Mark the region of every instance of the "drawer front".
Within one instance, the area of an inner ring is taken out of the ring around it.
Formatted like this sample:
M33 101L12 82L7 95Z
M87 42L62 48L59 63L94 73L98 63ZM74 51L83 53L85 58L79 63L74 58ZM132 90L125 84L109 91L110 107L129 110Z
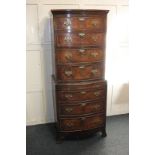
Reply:
M91 90L89 89L96 89L94 90L99 89L106 89L107 85L107 82L102 80L94 80L96 81L86 82L71 83L63 84L65 83L61 84L63 83L56 84L56 90L61 91L70 91L87 89Z
M95 116L86 118L86 120L84 122L84 129L89 129L98 127L103 125L104 123L105 118L104 117L103 115L97 115L99 116Z
M69 118L71 119L66 118L60 119L60 125L61 130L67 131L82 130L86 130L99 127L104 125L105 115L101 114L100 115L96 115L84 117L76 118Z
M54 19L54 29L57 30L97 30L95 29L100 30L105 30L106 23L106 19L105 16L103 16L87 17L77 16L79 17L58 17Z
M76 130L81 130L82 126L81 125L81 119L80 118L76 119L60 119L60 127L61 125L60 130L62 130L66 131L67 129L67 131L71 130L69 131Z
M106 97L105 90L103 89L99 89L101 90L90 90L74 91L58 91L56 92L57 96L57 101L61 103L61 104L65 104L67 101L67 104L72 104L74 100L75 101L81 101L94 100L102 98L105 98Z
M103 62L101 62L99 63L83 65L57 65L57 79L58 81L62 81L64 82L71 81L69 82L73 81L88 80L102 79L103 73L104 73L103 70Z
M104 33L98 32L94 33L90 33L82 31L81 32L75 33L57 33L56 36L56 46L59 47L71 47L88 46L103 46L103 45L105 41L105 37Z
M60 115L77 115L88 114L93 113L102 112L105 104L103 100L99 100L101 101L93 102L82 102L77 104L71 105L67 105L69 104L65 105L64 103L64 105L60 103L59 107L60 111Z
M57 64L73 63L86 62L93 62L100 61L104 59L104 53L103 49L98 48L94 48L90 49L78 48L80 49L57 49L56 52L56 58Z

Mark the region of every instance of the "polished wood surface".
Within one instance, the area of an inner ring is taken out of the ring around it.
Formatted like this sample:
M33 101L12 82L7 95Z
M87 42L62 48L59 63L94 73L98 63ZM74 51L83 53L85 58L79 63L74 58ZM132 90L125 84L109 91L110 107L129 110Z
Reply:
M63 16L61 15L65 16L63 15L70 16L80 15L84 16L91 15L91 16L102 15L102 16L108 13L110 11L108 10L98 10L92 9L86 10L82 9L84 10L76 9L56 9L54 10L55 9L51 10L51 12L54 16L55 17L60 16L58 15Z
M56 39L56 46L59 47L72 47L89 46L93 46L91 47L99 46L103 46L105 41L105 34L102 32L89 32L89 33L84 31L80 31L75 33L66 32L68 33L63 32L65 33L58 32L55 39Z
M104 99L101 100L100 98L99 100L86 102L80 102L72 104L68 104L68 102L66 102L67 104L58 103L60 104L59 107L60 110L59 111L60 116L75 116L88 114L92 114L100 112L103 112L104 109L105 111L104 106Z
M106 19L101 17L102 16L96 15L98 16L84 16L78 15L80 16L64 17L62 16L55 18L54 27L55 25L55 30L70 30L74 31L78 30L76 31L83 30L100 30L104 31L105 29L105 25Z
M103 80L93 80L95 81L87 82L89 81L84 82L64 83L60 83L56 85L56 90L61 91L70 91L77 90L81 90L88 89L86 90L95 89L93 90L100 89L105 89L106 91L106 82L103 82Z
M93 100L103 97L105 97L105 91L102 87L102 89L89 89L78 91L73 90L71 91L57 91L56 93L57 97L57 101L60 101L62 103L67 101L68 105L70 103L72 103L72 101L82 101Z
M104 114L98 114L96 115L86 116L75 118L62 118L60 119L60 123L61 129L70 131L77 130L75 131L82 130L86 130L96 128L102 126L103 126L103 125L105 118L103 115Z
M58 138L60 139L67 135L71 133L83 134L101 131L103 136L107 135L105 129L106 125L106 105L107 87L107 83L104 78L105 74L105 65L106 33L107 28L106 27L108 10L52 10L53 18L53 25L55 53L55 57L53 57L55 64L55 73L53 76L55 84L55 101L56 108L57 128Z
M75 81L90 80L101 79L103 75L103 62L98 62L100 63L93 63L95 64L91 63L87 64L69 65L57 65L57 80L60 81L66 82L67 81L71 81L69 82Z
M64 48L63 49L59 48L57 49L56 50L56 60L57 64L63 64L61 65L68 63L87 63L92 62L90 63L101 61L105 59L104 56L104 50L100 48L76 48L72 49Z

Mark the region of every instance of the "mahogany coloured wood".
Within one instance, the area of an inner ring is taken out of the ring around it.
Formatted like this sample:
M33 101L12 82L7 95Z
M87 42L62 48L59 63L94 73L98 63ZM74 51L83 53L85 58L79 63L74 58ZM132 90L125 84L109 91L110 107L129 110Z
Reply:
M98 62L100 63L93 63L95 64L91 63L87 64L69 65L70 64L66 65L57 65L57 80L60 81L66 82L67 81L75 81L90 80L101 79L103 75L103 62Z
M98 16L100 15L94 17L92 16L75 16L75 15L71 17L60 16L56 18L55 17L54 27L55 25L55 30L70 30L74 31L78 30L76 31L83 30L103 30L104 32L105 28L105 25L106 19L101 17L102 16Z
M108 10L52 10L53 19L52 26L54 34L54 42L55 50L53 51L55 56L53 62L55 62L55 71L53 77L55 85L55 109L58 138L61 139L71 134L79 134L93 133L98 131L102 131L102 136L106 136L106 105L107 87L107 83L104 78L105 78L105 54L106 44L107 16Z
M77 90L81 90L88 89L86 90L92 89L96 90L97 89L104 89L106 92L106 83L102 80L95 80L90 82L86 81L88 82L84 82L68 83L60 83L56 85L56 90L59 91L70 91Z
M58 103L60 104L59 107L59 113L61 117L64 116L76 116L81 115L92 114L100 112L102 112L106 109L104 109L105 102L104 104L104 99L101 100L100 98L99 100L88 102L80 102L73 104L66 104Z
M71 47L88 46L103 46L105 41L105 34L102 32L90 32L78 31L80 32L72 33L68 32L66 33L58 32L55 38L56 42L56 46L59 47Z
M99 48L77 48L71 49L65 48L61 49L63 48L57 48L55 53L56 55L56 60L57 64L58 64L62 65L60 64L73 63L91 63L101 61L105 59L104 57L104 53L103 49Z
M102 89L89 89L78 91L58 91L56 92L57 98L58 103L60 101L62 103L67 102L69 104L73 102L74 101L83 101L94 100L99 98L103 98L104 97L105 99L105 93L106 89L105 91L102 87Z
M70 131L77 130L86 130L96 128L102 126L104 122L105 118L103 115L104 114L96 114L98 115L86 116L75 118L64 118L60 119L60 125L62 129L66 131L66 130Z

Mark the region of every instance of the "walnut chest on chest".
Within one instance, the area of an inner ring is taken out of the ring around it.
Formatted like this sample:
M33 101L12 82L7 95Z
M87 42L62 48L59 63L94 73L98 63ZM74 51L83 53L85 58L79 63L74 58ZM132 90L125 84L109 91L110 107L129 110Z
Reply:
M84 135L89 134L100 131L102 134L102 136L106 136L106 105L107 87L107 83L104 78L105 70L105 60L107 16L108 10L52 10L52 29L53 45L54 47L52 52L53 58L53 71L54 69L53 75L54 101L56 124L57 128L58 138L62 139L70 135Z

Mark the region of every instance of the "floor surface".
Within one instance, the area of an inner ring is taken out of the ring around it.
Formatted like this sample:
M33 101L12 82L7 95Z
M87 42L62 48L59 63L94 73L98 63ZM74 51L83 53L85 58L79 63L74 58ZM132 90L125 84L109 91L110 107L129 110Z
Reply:
M81 139L69 140L65 141L61 144L56 144L55 138L55 134L54 129L52 124L48 124L32 126L28 126L26 130L27 134L26 139L26 147L27 155L128 155L129 153L129 115L118 115L120 116L115 116L107 117L107 137L103 138L102 139L99 133L95 135L85 139L79 140Z

